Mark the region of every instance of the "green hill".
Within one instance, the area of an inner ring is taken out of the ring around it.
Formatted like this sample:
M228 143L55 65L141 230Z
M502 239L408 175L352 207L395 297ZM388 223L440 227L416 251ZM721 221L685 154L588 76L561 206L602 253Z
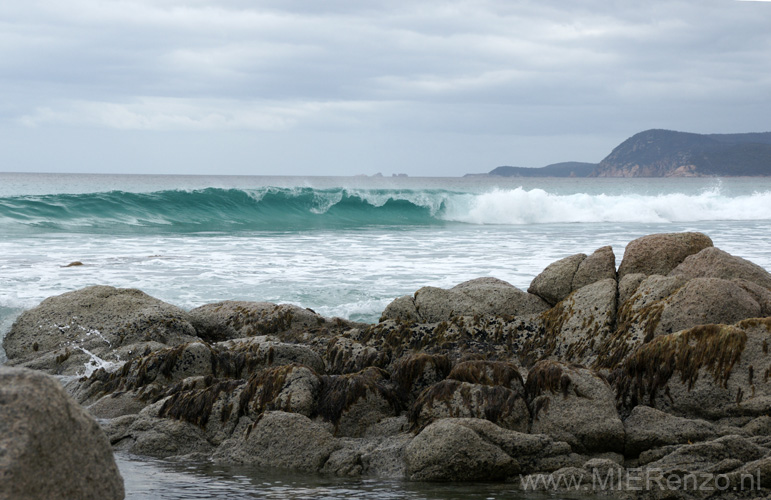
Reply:
M617 146L606 158L602 160L591 175L597 177L659 177L684 176L771 176L771 132L761 133L729 134L698 134L654 129L638 133Z

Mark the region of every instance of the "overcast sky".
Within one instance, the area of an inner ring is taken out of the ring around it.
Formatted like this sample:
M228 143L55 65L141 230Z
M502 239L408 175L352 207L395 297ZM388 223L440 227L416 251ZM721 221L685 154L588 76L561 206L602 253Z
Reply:
M702 133L771 131L771 2L723 0L661 1L547 1L179 0L5 0L0 5L0 171L144 173L344 175L405 172L410 175L451 176L487 171L499 165L536 167L567 160L598 162L627 137L651 127Z

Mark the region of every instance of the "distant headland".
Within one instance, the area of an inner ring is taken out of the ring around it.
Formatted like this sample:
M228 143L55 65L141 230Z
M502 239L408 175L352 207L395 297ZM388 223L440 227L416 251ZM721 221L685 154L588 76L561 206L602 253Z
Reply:
M485 174L468 174L468 176L479 175L513 177L695 177L718 176L771 176L771 132L726 134L699 134L656 129L652 129L639 133L624 141L599 163L567 162L553 164L539 168L500 166Z

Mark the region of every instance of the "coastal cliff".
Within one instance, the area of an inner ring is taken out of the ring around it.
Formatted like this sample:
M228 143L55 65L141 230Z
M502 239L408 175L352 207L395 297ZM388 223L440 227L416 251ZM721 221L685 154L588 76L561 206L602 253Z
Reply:
M701 176L764 176L771 175L771 133L733 134L718 134L706 135L655 129L639 133L628 139L615 148L606 158L602 160L590 176L595 177L678 177Z
M735 134L699 134L657 129L651 129L634 135L620 144L598 164L577 162L558 163L539 168L531 168L504 166L498 167L483 175L507 177L642 177L771 176L771 132Z

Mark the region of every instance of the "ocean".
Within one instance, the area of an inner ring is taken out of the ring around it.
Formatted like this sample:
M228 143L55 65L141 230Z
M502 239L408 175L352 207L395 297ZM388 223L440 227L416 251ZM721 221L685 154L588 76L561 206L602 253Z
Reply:
M771 269L771 178L594 179L498 178L479 176L459 178L93 175L0 173L0 336L4 335L17 315L50 296L96 284L138 288L159 299L188 309L210 302L228 299L290 303L310 308L321 314L374 323L389 301L428 285L446 288L475 277L492 276L524 289L547 264L574 253L590 253L601 246L612 245L619 265L627 242L649 233L695 231L707 233L719 248ZM125 456L119 459L128 483L127 498L190 498L179 485L189 480L205 491L207 472L165 469L154 462ZM423 490L387 484L394 496L370 496L374 498L466 498L454 490ZM346 497L340 491L353 489L348 498L370 495L371 482L331 482L329 498ZM238 487L240 479L217 478L217 487ZM173 480L156 479L157 490L146 480L171 474ZM300 478L285 476L281 487ZM243 498L272 498L257 493Z

